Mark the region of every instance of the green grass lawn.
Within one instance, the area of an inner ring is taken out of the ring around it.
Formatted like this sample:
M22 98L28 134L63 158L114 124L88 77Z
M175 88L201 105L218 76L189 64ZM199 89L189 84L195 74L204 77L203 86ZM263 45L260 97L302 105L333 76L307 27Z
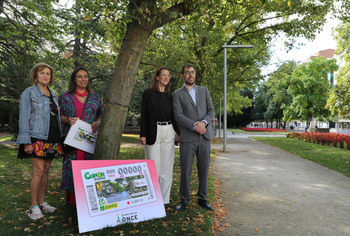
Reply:
M139 137L141 137L137 134L123 134L122 139L122 143L140 143L139 141Z
M0 146L0 187L1 191L0 204L0 235L77 235L79 231L75 206L74 208L65 204L65 193L60 188L62 160L54 160L51 166L46 200L51 204L58 208L56 212L36 221L32 221L26 214L30 204L30 199L29 184L31 176L31 160L16 160L17 150L8 147ZM176 212L175 207L179 202L179 186L180 174L179 153L176 149L174 172L174 177L171 192L171 199L170 207L166 209L167 215L165 218L152 220L133 224L126 224L111 228L107 228L100 230L87 233L84 235L197 235L213 235L211 228L213 220L213 213L200 208L196 203L197 183L197 176L196 165L194 162L191 183L191 194L193 199L184 212ZM121 148L120 153L121 159L144 159L144 148ZM208 190L208 200L213 203L214 197L214 177L210 174ZM138 142L138 135L126 135L122 140L130 142Z
M0 137L0 142L10 140L14 137L12 136L9 135L9 136Z
M230 131L234 133L238 133L253 134L258 134L256 133L263 134L286 134L289 132L252 132L239 129L227 129Z
M303 158L307 159L320 164L324 166L335 170L345 175L350 176L350 151L342 149L329 146L325 146L318 144L305 142L298 140L289 138L281 137L252 137L256 140L279 148Z

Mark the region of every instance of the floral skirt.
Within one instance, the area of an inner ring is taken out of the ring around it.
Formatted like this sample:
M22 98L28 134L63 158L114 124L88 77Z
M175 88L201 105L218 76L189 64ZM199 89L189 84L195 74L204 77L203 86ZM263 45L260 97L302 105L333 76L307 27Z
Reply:
M24 143L19 146L18 154L17 158L21 159L34 158L38 158L46 160L50 160L63 157L63 147L62 143L59 142L55 143L46 142L45 140L40 140L32 138L33 151L30 155L24 151Z

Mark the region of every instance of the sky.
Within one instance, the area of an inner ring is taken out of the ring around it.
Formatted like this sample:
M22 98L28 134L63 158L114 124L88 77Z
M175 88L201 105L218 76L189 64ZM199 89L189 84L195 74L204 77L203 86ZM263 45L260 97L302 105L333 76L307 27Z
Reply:
M272 50L274 54L270 64L267 68L262 69L263 74L268 74L275 70L279 64L284 61L289 60L299 61L301 62L313 55L322 50L329 49L336 49L336 42L332 35L332 30L336 27L340 20L334 19L328 19L328 20L323 29L318 35L317 33L315 40L309 41L304 38L298 38L296 45L296 47L288 52L286 50L284 47L283 40L282 38L276 41L272 46ZM306 44L301 46L297 46L300 43Z

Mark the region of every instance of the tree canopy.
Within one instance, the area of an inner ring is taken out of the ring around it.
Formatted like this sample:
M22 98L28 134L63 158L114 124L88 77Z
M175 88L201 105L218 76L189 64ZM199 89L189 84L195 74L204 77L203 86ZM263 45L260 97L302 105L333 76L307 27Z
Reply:
M337 48L336 53L339 57L342 62L336 78L336 82L331 91L327 103L327 107L329 108L333 115L338 115L343 118L350 118L350 79L349 81L350 73L349 69L350 67L350 56L349 52L350 34L349 36L350 24L348 18L343 18L345 21L336 28L336 32Z
M104 12L106 16L117 16L109 22L109 28L115 31L114 35L121 35L125 33L120 49L109 93L106 99L106 109L102 121L96 148L96 158L117 158L125 119L129 104L132 91L142 56L147 47L147 42L156 29L160 29L170 23L180 19L189 24L182 25L180 38L186 39L183 45L187 46L179 56L184 57L184 62L196 64L199 83L211 82L220 77L220 64L213 66L210 62L217 60L209 50L216 41L220 46L225 42L246 43L253 42L257 45L265 47L256 47L256 51L245 59L252 62L243 64L234 56L228 61L231 65L228 76L233 78L232 84L246 81L245 76L252 79L251 70L247 69L258 62L253 59L266 51L266 46L270 40L278 34L283 32L290 37L303 36L310 38L314 37L315 32L324 24L326 14L334 1L315 2L311 1L224 1L160 1L149 0L147 1L120 1L113 5L110 1L104 1L105 4L112 4L109 8L100 7L98 12ZM214 86L207 86L214 90L221 84L216 81ZM237 87L230 85L228 90L233 89L239 96ZM193 40L185 36L194 34ZM223 48L219 47L216 52L221 52ZM214 71L209 75L205 74L210 70ZM121 27L117 27L121 22L125 23ZM250 54L243 52L244 57ZM192 19L193 19L192 27L189 27ZM158 34L163 36L162 31Z
M36 0L20 1L3 1L0 10L0 27L1 31L0 38L0 87L1 99L8 100L18 99L21 93L30 83L28 78L29 72L32 66L39 61L52 61L51 59L58 50L63 47L63 43L60 41L59 32L56 26L58 23L55 17L55 12L52 7L54 0ZM18 83L19 80L24 82Z
M261 84L257 89L255 95L253 103L254 103L254 120L259 121L266 121L271 123L275 120L279 123L284 117L284 111L290 104L292 100L292 95L288 93L288 89L290 86L292 73L297 67L296 62L292 61L286 61L274 72L270 75L268 79Z
M170 68L173 76L172 83L173 90L181 86L182 82L179 78L179 70L184 63L193 63L197 70L197 83L206 86L210 89L215 106L218 106L222 91L223 65L222 45L226 43L231 44L254 44L254 49L235 49L228 52L228 109L237 113L251 105L251 100L239 92L247 87L253 89L261 78L260 67L267 64L270 57L269 46L272 40L282 34L286 35L288 39L287 45L292 45L295 38L301 36L312 39L326 21L325 16L332 7L333 1L329 0L318 1L308 0L285 1L281 0L254 0L242 1L230 0L226 1L218 0L173 0L169 1L157 0L78 0L72 9L65 9L54 0L16 1L1 1L0 10L0 26L5 33L0 36L0 45L1 55L9 55L1 59L0 72L7 76L0 76L1 89L8 90L9 97L13 97L10 92L10 87L19 94L22 88L16 88L16 78L26 78L32 65L40 61L46 61L57 69L57 73L67 80L70 70L75 66L82 64L91 72L93 85L104 96L105 110L102 120L95 152L95 157L99 159L114 159L118 157L121 137L127 113L130 109L130 103L135 82L142 87L146 85L157 67L166 66ZM14 69L24 71L19 75L10 75ZM62 90L66 84L61 82L56 85ZM3 45L12 45L13 51Z
M329 111L326 106L330 84L328 78L328 74L333 72L338 69L338 65L336 63L336 59L330 59L328 60L323 57L317 57L315 58L311 58L310 62L302 64L293 71L292 77L288 91L293 97L292 101L285 111L284 115L287 120L297 119L306 120L308 125L312 117L326 117L330 115Z

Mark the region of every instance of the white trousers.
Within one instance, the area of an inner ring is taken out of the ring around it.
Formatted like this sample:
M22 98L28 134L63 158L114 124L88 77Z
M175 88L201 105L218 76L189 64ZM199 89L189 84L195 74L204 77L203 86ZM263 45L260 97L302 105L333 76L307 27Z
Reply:
M175 150L174 137L175 139L175 132L172 125L157 125L157 135L155 143L152 145L145 145L145 158L147 159L154 160L155 165L157 172L159 182L164 204L169 204L170 192L172 183L173 175L174 156Z

